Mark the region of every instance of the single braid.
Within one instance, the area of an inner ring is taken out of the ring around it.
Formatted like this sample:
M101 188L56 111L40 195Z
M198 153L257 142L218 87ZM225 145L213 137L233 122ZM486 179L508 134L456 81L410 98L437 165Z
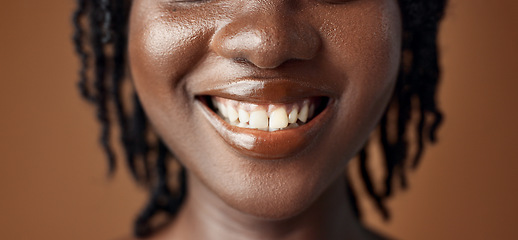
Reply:
M100 10L100 5L98 1L91 1L93 10L90 13L90 17L91 43L94 55L95 66L94 71L94 86L97 93L95 96L95 101L97 108L97 116L98 120L101 124L101 132L100 141L104 149L108 159L109 169L110 174L114 172L116 163L114 153L110 143L110 120L108 114L108 106L109 96L106 89L107 88L106 77L107 73L106 68L108 67L103 43L101 39L103 35L103 31L98 27L104 20Z
M134 92L133 97L133 108L132 127L129 134L131 135L132 146L130 151L136 156L138 156L138 159L135 157L128 157L127 160L128 165L133 176L136 180L145 179L146 182L150 180L150 169L149 162L147 159L150 151L150 147L147 138L148 129L148 125L146 117L138 96ZM137 160L141 160L143 163L144 169L144 173L139 173L139 169L137 167Z
M358 199L356 195L354 193L354 189L351 183L351 179L350 179L348 174L346 173L345 175L346 193L351 203L351 205L353 212L356 217L356 218L361 219L362 216L359 208Z
M82 97L89 101L93 103L95 100L87 86L88 79L87 74L89 55L84 48L84 40L85 34L81 22L85 14L88 9L87 1L83 0L78 0L77 3L78 7L73 15L73 19L74 31L73 40L76 52L79 57L81 66L79 72L79 76L78 87L80 91Z
M360 172L365 188L367 192L372 198L376 205L376 206L384 218L388 218L389 216L388 210L386 208L383 202L383 198L378 194L376 193L367 165L368 157L367 153L366 148L364 148L360 151L359 155L360 165L359 163L360 168Z

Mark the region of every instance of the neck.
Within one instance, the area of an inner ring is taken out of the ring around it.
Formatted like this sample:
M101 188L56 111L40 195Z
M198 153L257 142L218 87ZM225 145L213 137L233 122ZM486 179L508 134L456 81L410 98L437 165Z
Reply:
M189 175L188 187L189 193L181 210L167 235L169 239L284 239L288 240L293 239L303 240L308 239L367 239L367 233L354 215L346 191L345 180L341 178L337 179L310 207L296 216L283 220L265 220L240 212L229 206L224 202L195 177Z

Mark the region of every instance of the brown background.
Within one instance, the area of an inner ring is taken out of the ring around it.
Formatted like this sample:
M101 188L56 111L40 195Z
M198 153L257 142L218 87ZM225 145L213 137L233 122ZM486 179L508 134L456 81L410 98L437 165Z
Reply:
M3 2L0 15L0 239L114 239L129 234L133 218L146 199L145 193L131 182L123 166L111 181L107 178L104 157L97 143L97 127L92 109L79 98L75 85L78 62L72 51L70 17L74 1L41 1L17 0ZM369 210L368 223L384 232L401 239L518 239L515 229L518 219L518 175L518 127L517 94L518 82L518 0L489 1L477 0L452 0L440 37L444 74L440 101L446 113L446 121L440 132L440 143L427 151L423 163L418 170L410 174L411 190L399 193L389 203L394 215L393 221L387 224Z

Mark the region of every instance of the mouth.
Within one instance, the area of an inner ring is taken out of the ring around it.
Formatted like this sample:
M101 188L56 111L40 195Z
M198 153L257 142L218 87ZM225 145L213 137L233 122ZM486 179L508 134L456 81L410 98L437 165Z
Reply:
M316 116L320 114L327 106L329 101L329 97L311 97L287 103L255 103L230 99L214 96L201 96L200 99L211 111L215 113L228 124L239 128L252 129L271 132L289 129L297 128L306 124L312 120Z
M332 124L329 124L332 119L336 109L335 105L338 91L332 92L323 89L323 84L316 86L315 82L278 79L260 80L239 80L228 83L220 83L216 84L212 81L206 83L214 83L214 85L195 88L192 92L195 98L195 105L209 124L232 150L243 156L255 159L273 159L290 158L311 150L324 140L319 138L330 129Z
M256 159L280 159L293 157L308 151L321 142L319 138L331 127L328 123L332 118L334 100L326 97L313 97L294 102L281 104L258 104L245 102L213 96L199 96L195 104L218 134L231 149L242 155Z

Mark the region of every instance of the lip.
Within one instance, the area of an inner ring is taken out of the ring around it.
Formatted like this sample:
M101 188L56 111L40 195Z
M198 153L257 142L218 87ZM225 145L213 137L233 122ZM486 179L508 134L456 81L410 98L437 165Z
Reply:
M261 159L276 159L292 157L303 152L311 147L312 143L318 142L318 138L329 126L328 122L330 121L334 111L335 99L326 94L321 90L305 86L299 83L291 81L260 81L249 80L245 81L239 81L202 92L200 95L209 95L232 99L240 101L268 103L274 102L281 103L310 97L323 96L329 97L329 101L324 109L316 116L305 124L298 127L272 132L237 127L231 125L222 119L203 102L199 98L195 102L195 106L199 109L221 138L234 150L243 155L254 158Z
M190 89L194 96L199 96L206 95L254 103L287 103L311 97L325 96L331 99L339 97L336 93L336 87L328 86L325 84L297 79L283 78L263 78L259 79L253 78L239 78L239 79L228 81L206 81L201 84L196 84Z

